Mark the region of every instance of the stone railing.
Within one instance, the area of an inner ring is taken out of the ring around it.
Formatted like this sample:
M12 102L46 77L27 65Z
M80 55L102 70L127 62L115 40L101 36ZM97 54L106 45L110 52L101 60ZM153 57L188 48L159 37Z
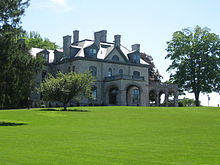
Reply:
M157 81L150 81L150 86L154 88L169 88L178 89L178 85L176 84L168 83L164 83Z
M142 76L137 76L123 75L116 75L114 76L108 77L104 77L104 81L110 81L123 79L126 80L131 80L144 81L144 77Z

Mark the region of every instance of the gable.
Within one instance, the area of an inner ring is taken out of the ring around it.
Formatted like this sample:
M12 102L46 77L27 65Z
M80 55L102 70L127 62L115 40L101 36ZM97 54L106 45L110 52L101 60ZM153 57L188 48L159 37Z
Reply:
M120 49L116 48L114 48L106 57L104 60L113 61L118 62L122 62L126 63L127 62L127 58L126 57Z

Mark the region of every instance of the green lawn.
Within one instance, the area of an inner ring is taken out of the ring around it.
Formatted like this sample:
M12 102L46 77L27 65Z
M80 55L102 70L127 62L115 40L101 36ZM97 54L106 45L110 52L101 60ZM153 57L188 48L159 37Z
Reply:
M135 107L77 107L77 110L88 110L88 112L72 111L43 111L38 109L26 110L0 110L0 165L66 165L70 164L75 165L220 165L220 108L209 108L205 107L195 108L189 108Z

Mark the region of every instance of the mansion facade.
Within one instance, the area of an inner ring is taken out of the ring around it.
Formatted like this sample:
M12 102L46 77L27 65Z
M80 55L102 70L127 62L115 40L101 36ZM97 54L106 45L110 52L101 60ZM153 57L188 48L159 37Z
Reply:
M72 72L83 73L89 70L96 80L92 85L92 94L94 99L83 98L77 102L71 101L71 105L101 105L138 106L136 105L145 106L153 105L158 106L162 105L167 106L171 104L177 107L178 93L178 87L174 84L166 84L162 83L158 80L151 80L149 76L149 64L141 57L140 48L140 44L136 44L132 45L130 50L121 45L121 35L114 35L114 42L107 42L107 31L105 30L99 31L94 33L94 40L89 39L79 40L79 31L75 30L73 33L73 42L72 40L72 36L68 35L63 37L63 49L49 50L45 49L33 48L29 52L34 56L40 55L44 57L46 62L44 66L43 71L36 76L36 81L37 87L42 82L47 74L50 73L54 75L59 71L65 73ZM40 94L33 92L31 99L34 107L42 103ZM161 98L162 94L164 94L164 100L162 103ZM53 105L59 103L49 103Z

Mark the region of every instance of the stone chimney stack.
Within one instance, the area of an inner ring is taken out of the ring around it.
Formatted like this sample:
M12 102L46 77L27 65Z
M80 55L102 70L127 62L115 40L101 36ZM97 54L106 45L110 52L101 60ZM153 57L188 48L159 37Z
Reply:
M107 30L98 31L102 34L101 35L100 41L103 42L107 42Z
M114 43L115 47L120 47L121 43L121 35L115 35L114 38Z
M135 44L130 47L132 47L132 51L136 51L135 50L140 52L140 44Z
M63 37L63 48L64 56L70 56L70 52L71 40L71 36L69 35L67 35Z
M74 30L73 33L73 43L77 43L79 40L79 31L78 30Z
M95 32L94 35L94 40L95 44L99 47L100 46L100 42L106 42L107 40L107 30L100 30L102 31Z

